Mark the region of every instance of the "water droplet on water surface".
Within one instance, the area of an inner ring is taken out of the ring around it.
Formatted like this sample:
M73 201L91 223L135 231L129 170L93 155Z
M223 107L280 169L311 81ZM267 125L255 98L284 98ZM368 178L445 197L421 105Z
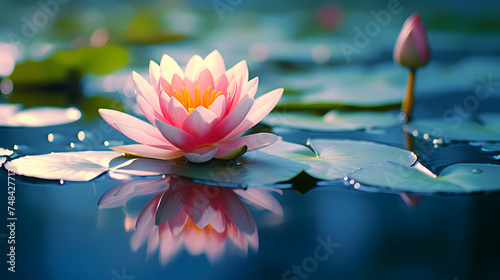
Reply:
M54 137L53 133L49 133L47 136L47 138L49 142L53 142L54 141Z
M0 83L0 90L3 94L8 95L12 92L13 88L13 84L11 80L9 79L3 79Z
M402 122L400 123L406 123L408 120L408 118L406 114L401 110L398 115L398 119ZM406 130L405 132L407 132Z
M85 133L84 131L80 131L79 133L78 131L77 138L81 141L83 141L85 138Z

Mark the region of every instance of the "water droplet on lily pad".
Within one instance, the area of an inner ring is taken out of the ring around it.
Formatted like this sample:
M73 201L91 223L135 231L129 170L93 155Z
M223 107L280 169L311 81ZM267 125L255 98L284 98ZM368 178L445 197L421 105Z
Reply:
M480 169L476 168L472 170L472 173L477 174L483 173L484 172Z

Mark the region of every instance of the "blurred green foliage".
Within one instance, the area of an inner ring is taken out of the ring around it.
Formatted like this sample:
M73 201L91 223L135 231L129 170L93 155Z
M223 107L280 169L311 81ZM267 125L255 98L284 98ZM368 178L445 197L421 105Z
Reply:
M63 82L68 79L72 72L79 75L88 74L94 74L101 75L109 73L119 69L126 65L129 60L129 55L127 49L120 46L108 45L99 48L87 46L72 50L62 50L57 52L51 57L39 62L35 62L29 60L17 65L9 78L17 86L21 84L36 84L43 85Z

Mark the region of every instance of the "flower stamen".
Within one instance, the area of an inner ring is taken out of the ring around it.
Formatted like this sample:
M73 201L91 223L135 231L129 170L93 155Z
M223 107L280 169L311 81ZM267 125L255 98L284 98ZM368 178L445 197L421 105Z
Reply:
M211 86L208 86L202 94L201 93L200 86L194 86L194 100L187 87L181 87L183 93L180 93L176 90L172 90L173 94L169 95L170 96L177 99L184 107L190 115L197 107L202 106L209 109L212 104L222 93L221 91L213 90L211 92Z

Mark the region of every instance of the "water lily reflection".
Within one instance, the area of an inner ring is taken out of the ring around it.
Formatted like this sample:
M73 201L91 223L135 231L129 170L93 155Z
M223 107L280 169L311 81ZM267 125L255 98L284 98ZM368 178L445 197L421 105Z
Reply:
M149 255L159 250L160 262L165 265L184 247L190 255L198 255L205 254L209 261L214 262L221 258L224 254L227 246L231 246L244 255L248 253L249 247L256 252L259 245L257 227L254 219L240 197L255 205L268 210L281 217L283 213L282 207L271 192L282 192L278 189L263 188L235 189L199 184L176 177L169 177L161 179L146 179L130 181L121 184L105 193L99 202L99 208L111 208L123 205L133 197L148 194L154 194L153 198L149 201L138 216L135 226L136 230L131 239L131 248L136 252L147 240L147 250Z

